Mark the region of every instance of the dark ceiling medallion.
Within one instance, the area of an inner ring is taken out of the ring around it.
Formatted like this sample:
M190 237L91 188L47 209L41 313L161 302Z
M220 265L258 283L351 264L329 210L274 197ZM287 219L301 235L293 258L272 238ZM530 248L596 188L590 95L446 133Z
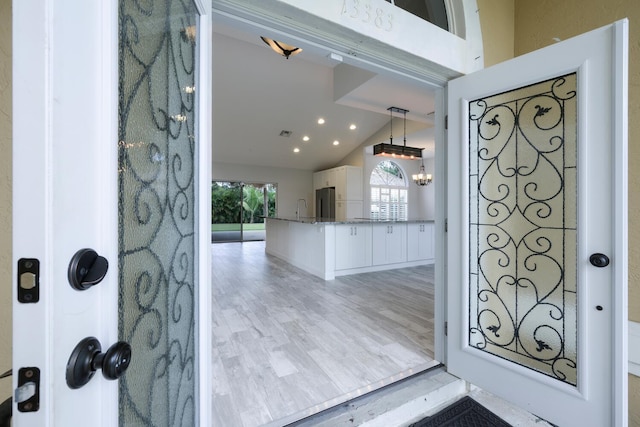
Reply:
M285 56L286 59L289 59L290 56L295 55L301 52L303 49L296 47L277 41L261 36L260 38L276 52L280 55Z

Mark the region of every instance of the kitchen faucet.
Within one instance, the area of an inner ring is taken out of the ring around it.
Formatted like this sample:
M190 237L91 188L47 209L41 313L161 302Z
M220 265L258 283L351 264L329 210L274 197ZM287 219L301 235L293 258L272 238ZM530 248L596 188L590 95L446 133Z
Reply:
M299 202L302 201L304 204L305 210L305 212L307 208L307 204L305 199L299 199L297 200L296 209L296 219L299 220L300 218Z

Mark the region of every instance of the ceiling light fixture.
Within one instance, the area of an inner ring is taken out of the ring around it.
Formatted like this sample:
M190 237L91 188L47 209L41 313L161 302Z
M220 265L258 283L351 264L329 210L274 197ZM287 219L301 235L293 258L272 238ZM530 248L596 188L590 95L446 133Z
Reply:
M274 51L280 55L285 56L286 59L301 52L303 49L296 47L265 37L260 36L263 42L270 46L272 49Z
M317 122L317 123L321 125L325 123L325 119L323 118L319 118Z
M354 124L351 124L349 128L350 130L354 130L358 127Z
M310 140L309 136L305 136L307 135L303 136L302 140L303 138L303 142L304 141L306 142Z
M389 143L380 143L373 146L373 150L374 156L378 156L397 157L405 159L413 159L422 157L422 148L411 147L406 145L406 114L408 110L395 107L390 107L387 109L390 113L390 134ZM404 142L402 146L398 145L393 145L393 134L392 129L393 113L402 113L404 116Z
M424 186L428 185L433 182L432 181L432 175L430 174L426 174L423 161L421 158L421 165L419 169L419 173L418 174L414 174L413 173L412 178L415 183L420 186Z
M339 145L339 141L338 140L334 140L333 143L334 147L335 146Z

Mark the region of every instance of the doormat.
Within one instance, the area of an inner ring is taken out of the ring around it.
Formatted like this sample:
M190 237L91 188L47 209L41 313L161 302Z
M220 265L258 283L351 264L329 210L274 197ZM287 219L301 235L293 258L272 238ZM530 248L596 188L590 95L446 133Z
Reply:
M409 426L410 427L512 427L512 426L469 397L466 396L431 416L423 419Z

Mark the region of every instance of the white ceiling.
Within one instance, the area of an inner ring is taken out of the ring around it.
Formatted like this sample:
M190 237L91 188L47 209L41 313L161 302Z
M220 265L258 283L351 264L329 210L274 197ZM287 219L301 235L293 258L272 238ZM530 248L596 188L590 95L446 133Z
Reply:
M300 45L304 51L287 59L273 52L261 39L256 30L235 28L223 23L215 23L214 27L213 48L213 158L215 162L301 169L316 171L332 167L371 136L380 132L374 143L388 141L390 116L386 108L393 106L409 110L407 129L421 129L414 133L407 132L407 145L425 148L423 155L428 158L433 155L433 131L431 124L434 100L428 88L393 76L377 75L369 71L358 69L330 57L330 52L317 47ZM393 126L394 144L402 144L403 124L401 119L395 119ZM292 132L289 137L279 136L283 129ZM323 126L316 123L320 116L327 121ZM304 135L311 137L307 143L301 139ZM348 128L352 123L357 125L356 131ZM340 141L338 146L332 145L335 140ZM295 147L300 149L299 153L292 152ZM337 92L334 99L334 84Z

